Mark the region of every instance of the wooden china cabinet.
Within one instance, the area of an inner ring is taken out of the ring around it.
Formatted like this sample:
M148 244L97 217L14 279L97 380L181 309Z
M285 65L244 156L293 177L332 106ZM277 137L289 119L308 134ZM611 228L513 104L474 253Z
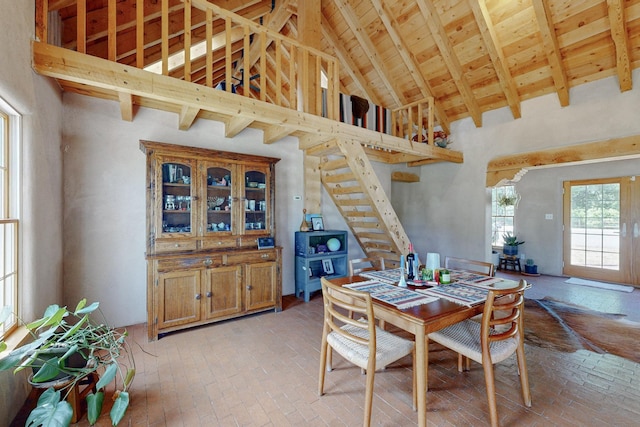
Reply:
M141 141L140 147L147 157L147 285L148 336L151 341L157 339L159 334L271 309L280 311L282 306L281 263L281 248L268 243L258 248L258 238L270 238L275 242L275 163L280 159L145 141Z

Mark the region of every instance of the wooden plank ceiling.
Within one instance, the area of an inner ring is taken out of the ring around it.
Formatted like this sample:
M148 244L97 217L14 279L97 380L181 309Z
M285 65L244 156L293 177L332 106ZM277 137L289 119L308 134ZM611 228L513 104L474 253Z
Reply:
M447 131L452 121L471 116L476 126L482 126L482 112L508 106L515 120L519 117L523 100L555 92L562 106L570 105L570 87L616 75L621 92L632 88L631 71L640 65L640 0L360 0L321 0L322 20L322 50L340 59L340 80L341 92L366 98L379 105L394 109L431 95L435 98L437 122ZM87 0L87 53L104 58L108 56L106 7L109 2L117 3L117 61L136 66L134 25L136 18L136 0ZM260 22L289 37L297 38L296 18L297 0L217 0L211 2L248 18ZM160 0L144 0L145 26L145 66L158 61L161 55ZM76 0L49 0L49 9L59 11L62 22L62 46L73 50L76 38ZM169 0L169 8L175 15L175 29L169 28L171 53L180 51L183 40L183 3L179 0ZM204 27L192 28L192 38L203 37ZM222 73L215 70L214 81L222 79ZM239 47L234 51L240 60L243 50ZM194 63L192 69L202 66ZM275 76L267 76L275 82Z

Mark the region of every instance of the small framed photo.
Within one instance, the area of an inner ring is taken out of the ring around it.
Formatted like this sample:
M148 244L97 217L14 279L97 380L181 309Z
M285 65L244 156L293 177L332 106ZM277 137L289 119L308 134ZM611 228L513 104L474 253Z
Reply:
M311 268L309 266L308 270L309 274L309 277L313 277L313 272Z
M328 275L334 274L334 269L333 264L331 259L325 259L323 260L322 261L322 267L325 274Z
M311 218L312 224L312 229L315 231L322 231L324 230L324 226L322 217L313 217Z

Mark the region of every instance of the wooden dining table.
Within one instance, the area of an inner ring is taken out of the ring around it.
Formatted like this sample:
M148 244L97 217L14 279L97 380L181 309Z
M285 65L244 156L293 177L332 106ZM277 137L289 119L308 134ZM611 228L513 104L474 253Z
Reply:
M482 313L484 307L484 303L468 306L464 305L441 298L431 302L404 309L400 309L392 305L373 298L374 314L377 319L382 320L414 335L415 339L416 379L418 423L420 427L426 426L426 398L428 379L428 334ZM371 279L357 275L344 277L329 279L331 283L342 286ZM516 287L518 282L506 279L491 285L497 289L506 289ZM414 287L409 284L408 289L425 289L425 287Z

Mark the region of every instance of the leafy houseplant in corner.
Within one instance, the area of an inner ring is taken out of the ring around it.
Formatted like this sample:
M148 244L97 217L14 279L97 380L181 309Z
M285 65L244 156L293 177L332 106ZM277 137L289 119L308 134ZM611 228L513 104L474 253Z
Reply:
M530 259L526 259L525 264L525 273L531 275L536 275L538 274L537 269L537 264L536 266L534 260L529 258Z
M135 374L135 363L126 339L128 333L109 326L103 319L99 323L93 319L92 314L100 313L97 301L89 306L83 298L72 313L65 307L52 305L47 308L42 318L25 325L34 340L15 349L0 360L0 370L14 369L14 373L29 368L35 373L29 379L35 386L46 389L27 419L26 426L69 426L73 415L72 406L64 399L80 381L97 374L99 378L95 387L98 392L87 394L87 416L90 424L94 425L101 413L105 387L115 381L114 403L109 415L114 426L118 424L126 412L129 402L128 389ZM10 316L10 309L6 306L0 314L0 325ZM0 340L0 351L6 350L6 344ZM68 363L72 359L81 360L79 364ZM55 382L57 389L52 386Z
M503 235L504 244L503 247L503 251L504 255L513 256L518 255L518 246L525 243L524 241L518 241L517 237L512 235L509 231Z

